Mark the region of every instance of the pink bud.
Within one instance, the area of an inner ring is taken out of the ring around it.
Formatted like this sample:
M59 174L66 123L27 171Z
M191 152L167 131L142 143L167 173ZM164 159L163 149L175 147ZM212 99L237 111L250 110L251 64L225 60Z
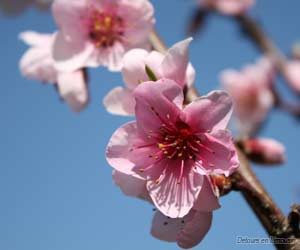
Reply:
M271 164L269 165L282 164L285 160L285 148L282 144L275 140L267 138L257 138L255 139L250 139L242 142L242 146L248 157L253 161L262 164Z
M284 73L288 83L297 93L300 93L300 60L293 60L295 61L291 61L286 64Z

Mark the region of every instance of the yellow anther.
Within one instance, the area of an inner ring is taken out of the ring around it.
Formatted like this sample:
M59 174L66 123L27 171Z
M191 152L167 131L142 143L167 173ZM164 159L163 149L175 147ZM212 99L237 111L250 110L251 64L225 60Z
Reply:
M106 29L107 29L111 28L112 22L112 18L108 16L106 18L105 16L104 23Z

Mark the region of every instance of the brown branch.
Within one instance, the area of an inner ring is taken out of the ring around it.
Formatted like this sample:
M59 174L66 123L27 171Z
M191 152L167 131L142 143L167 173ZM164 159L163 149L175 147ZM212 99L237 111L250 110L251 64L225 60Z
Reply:
M289 221L267 192L251 168L248 160L244 153L237 147L237 150L240 162L240 168L229 178L232 183L232 189L239 190L265 229L269 236L290 240L290 244L279 244L274 241L274 244L278 250L300 250L300 240L296 239L295 235L291 229ZM153 48L163 53L165 53L167 49L166 47L156 32L153 32L150 38ZM192 88L186 92L187 100L193 100L199 96L197 92L194 88ZM230 185L229 181L225 181L226 185Z
M271 237L275 240L274 244L278 250L300 250L300 241L295 235L291 229L288 219L286 217L270 196L256 176L250 166L248 160L245 155L241 150L237 148L240 162L240 166L238 170L230 177L234 182L234 188L240 191L247 202L259 220L270 237ZM282 244L282 240L288 240L289 244ZM277 243L276 238L278 241Z

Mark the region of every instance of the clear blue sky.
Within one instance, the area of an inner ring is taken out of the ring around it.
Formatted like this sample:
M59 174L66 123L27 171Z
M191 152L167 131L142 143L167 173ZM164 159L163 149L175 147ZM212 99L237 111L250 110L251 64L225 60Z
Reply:
M78 115L70 112L66 105L62 104L53 88L22 78L18 70L18 61L27 48L17 38L19 32L30 29L42 32L52 32L55 28L51 15L31 9L16 19L0 17L0 70L1 74L0 111L1 116L0 127L0 250L94 250L98 249L115 250L123 249L134 250L151 250L156 249L173 250L179 248L174 244L161 242L151 237L149 231L153 212L151 206L138 200L123 196L118 188L113 185L111 178L111 169L106 162L104 154L107 142L114 130L129 119L108 115L102 105L102 98L113 87L122 84L121 75L109 73L103 68L90 70L90 81L91 102L87 110ZM229 20L212 16L201 39L196 39L191 45L191 60L197 70L197 87L204 93L219 87L218 78L219 71L227 67L238 67L255 60L258 56L256 49L239 35L236 25ZM296 190L300 188L299 162L300 134L300 126L293 118L279 111L274 111L262 135L276 138L286 144L288 163L281 167L271 169L255 167L255 170L281 208L287 213L291 203L300 200ZM216 212L212 228L203 242L193 249L199 250L226 249L274 249L272 245L264 246L242 246L234 244L236 236L265 237L264 231L239 194L234 193L221 200L222 208ZM284 51L289 51L292 43L300 38L299 0L279 1L259 1L251 14L259 18L268 33ZM156 9L157 27L168 46L184 38L184 28L193 6L193 0L153 1ZM289 94L287 90L281 87L285 93Z

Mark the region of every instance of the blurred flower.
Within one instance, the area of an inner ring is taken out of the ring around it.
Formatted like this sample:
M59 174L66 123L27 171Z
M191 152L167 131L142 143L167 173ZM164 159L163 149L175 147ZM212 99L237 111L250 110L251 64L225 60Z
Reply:
M195 205L195 209L191 209L189 213L182 218L171 218L164 215L159 211L156 211L153 219L151 233L155 237L161 240L171 242L177 242L180 247L185 248L191 248L198 244L204 237L210 228L212 220L212 212L220 207L217 196L215 194L213 185L209 177L204 176L203 183ZM114 170L113 177L115 184L119 186L124 194L127 195L140 198L149 201L152 205L152 201L147 190L147 181L133 176L122 173Z
M225 129L230 118L232 107L231 100L225 92L217 91L211 93L196 100L182 109L183 97L183 90L174 80L163 79L156 82L147 82L140 85L135 89L134 94L136 101L136 113L137 121L129 123L116 130L108 144L106 156L110 165L117 170L125 174L135 176L146 181L146 186L152 201L163 214L172 218L181 218L188 214L192 208L197 210L199 204L195 203L203 185L206 174L221 174L230 175L239 165L236 152L230 132Z
M22 12L31 5L35 5L37 7L42 10L48 9L52 3L53 0L1 0L0 3L0 10L4 13L10 15L16 15L21 13Z
M59 29L59 31L54 43L53 54L55 62L55 66L59 69L65 71L73 71L79 68L86 67L96 67L101 65L106 66L113 71L120 70L122 65L122 58L126 51L132 48L141 47L143 48L149 46L148 36L153 27L154 21L154 11L152 6L148 0L137 0L133 1L129 0L101 0L97 1L89 0L79 0L75 1L63 0L55 0L53 4L53 14Z
M299 95L300 91L300 60L293 60L286 63L284 71L288 83Z
M282 144L277 141L273 139L265 138L253 138L255 139L250 139L242 141L240 143L248 158L255 162L263 164L282 164L285 160L285 148Z
M167 51L166 56L156 51L148 52L142 49L133 49L126 53L123 59L123 63L124 65L122 69L123 78L126 85L126 88L118 87L111 90L104 99L104 104L108 112L119 115L134 115L135 99L134 101L133 91L139 84L150 80L145 68L148 67L157 79L167 78L175 81L183 88L186 86L190 86L194 83L195 75L195 71L193 67L189 62L189 45L192 39L189 38L174 45Z
M205 8L212 9L214 9L225 15L239 15L245 13L249 9L255 4L255 0L198 0L201 6Z
M43 82L53 84L57 84L57 89L64 101L68 103L73 111L79 112L84 108L88 101L88 95L87 84L85 79L84 70L78 70L71 72L65 72L57 71L54 67L54 62L51 55L51 50L56 34L42 34L31 31L20 33L20 39L28 45L31 46L23 56L20 61L20 68L21 72L26 78Z
M256 64L244 67L241 71L231 70L226 70L221 73L220 78L221 82L226 90L227 90L233 99L235 116L237 117L238 128L241 134L246 135L253 134L259 127L265 119L268 113L274 104L274 99L271 88L274 80L274 73L273 64L266 58L261 58Z

